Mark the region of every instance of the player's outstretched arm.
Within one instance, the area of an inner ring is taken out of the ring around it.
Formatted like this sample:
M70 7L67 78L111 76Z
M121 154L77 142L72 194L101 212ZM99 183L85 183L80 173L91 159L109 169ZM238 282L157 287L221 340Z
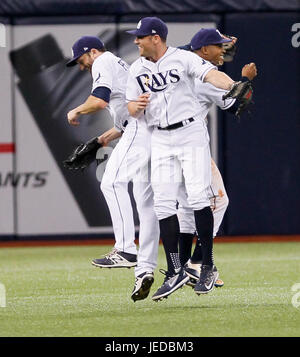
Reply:
M122 132L118 131L115 127L113 127L98 137L98 143L101 144L103 145L101 146L106 146L112 141L122 136Z
M215 87L226 90L230 90L232 87L234 83L234 82L228 75L223 72L219 71L215 69L211 69L206 75L204 79L204 82L208 82L215 86Z
M145 93L141 95L140 95L136 101L132 101L128 102L128 110L130 115L136 118L138 118L144 111L148 105L150 101L150 93Z
M68 112L67 117L69 124L74 126L78 126L80 123L79 124L79 119L80 115L85 114L93 113L105 108L108 104L107 102L102 99L96 97L92 95L90 95L84 103Z

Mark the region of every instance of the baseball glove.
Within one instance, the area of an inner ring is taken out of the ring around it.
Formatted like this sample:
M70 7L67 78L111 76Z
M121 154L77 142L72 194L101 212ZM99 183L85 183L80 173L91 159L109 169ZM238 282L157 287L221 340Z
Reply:
M251 81L247 80L248 81L243 81L235 82L232 87L230 91L227 94L223 95L222 99L224 100L230 97L236 99L238 104L238 108L235 114L235 115L239 117L249 106L252 103L253 89Z
M227 42L229 43L223 43L223 47L225 50L225 52L223 56L224 60L224 62L229 62L233 61L233 59L236 53L237 48L236 43L232 42ZM228 38L234 40L234 37L227 35L222 35L226 38Z
M96 160L96 155L97 151L102 145L98 143L98 138L96 137L91 139L85 143L83 143L76 147L72 154L69 157L69 158L64 161L63 162L64 167L65 167L71 170L76 170L80 169L83 170L88 166L94 161Z

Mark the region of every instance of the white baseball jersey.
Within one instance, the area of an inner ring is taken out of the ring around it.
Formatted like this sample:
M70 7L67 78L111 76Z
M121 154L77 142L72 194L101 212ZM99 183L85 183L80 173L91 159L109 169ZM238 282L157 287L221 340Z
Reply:
M196 95L193 78L198 78L203 81L207 73L212 69L216 69L215 66L191 52L172 47L168 47L166 53L155 63L148 60L142 57L138 59L131 65L127 84L126 97L127 102L136 100L142 93L151 92L150 102L145 113L145 117L149 126L154 126L165 127L192 117L196 119L201 118L205 118Z
M120 58L108 51L103 53L103 54L96 58L92 66L92 73L93 83L92 92L98 87L107 87L111 92L109 104L107 108L109 111L114 121L115 128L120 131L124 129L124 122L129 119L129 115L125 99L125 92L129 66Z

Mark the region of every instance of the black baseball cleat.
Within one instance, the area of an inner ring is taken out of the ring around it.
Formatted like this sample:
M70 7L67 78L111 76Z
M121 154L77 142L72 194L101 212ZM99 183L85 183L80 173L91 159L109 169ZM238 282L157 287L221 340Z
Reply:
M194 290L198 295L201 294L205 294L213 290L214 286L215 283L218 278L218 272L216 271L214 272L213 266L206 265L202 265L201 268L200 278L197 282L194 288Z
M165 275L166 275L163 284L156 292L152 297L152 300L157 301L167 297L175 291L184 285L189 279L188 275L186 273L182 267L177 273L170 274L169 272L162 269L159 271Z
M198 280L200 278L200 274L201 264L193 264L189 259L188 262L184 265L184 269L189 277L194 280Z
M199 280L200 274L200 270L201 264L192 264L189 259L188 262L184 265L184 269L186 273L189 277L189 279L186 285L191 286L193 289L196 284L197 280Z
M201 265L202 264L194 264L190 262L190 260L185 264L184 268L186 272L190 279L189 280L189 281L185 284L194 288L196 284L200 277ZM213 268L213 272L216 278L216 280L214 284L215 287L222 287L224 284L223 280L219 279L219 274L216 266L214 264Z
M92 264L98 267L105 268L128 268L135 267L137 264L137 255L123 252L116 250L118 249L113 249L112 251L104 256L104 258L98 259L93 259Z
M135 283L133 291L131 295L131 298L134 302L138 300L142 300L146 298L149 294L152 285L154 281L154 276L153 272L144 272L136 277Z

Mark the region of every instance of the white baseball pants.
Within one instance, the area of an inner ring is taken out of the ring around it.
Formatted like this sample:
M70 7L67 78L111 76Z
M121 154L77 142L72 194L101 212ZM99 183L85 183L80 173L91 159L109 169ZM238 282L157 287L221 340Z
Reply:
M176 207L180 186L182 183L182 175L184 178L188 204L193 210L200 210L210 205L211 165L211 159L207 127L204 121L199 119L180 128L173 130L160 130L155 128L152 134L151 169L151 180L154 193L154 206L156 214L159 220L169 217L177 213L177 207Z
M211 160L212 183L210 189L210 201L214 219L214 225L213 236L215 237L218 232L220 226L222 222L224 215L229 203L229 201L224 185L222 177L217 166L213 160ZM194 234L196 231L194 215L193 210L189 206L187 200L187 194L183 183L180 188L179 193L178 199L179 205L177 214L178 216L180 227L180 233L190 233Z
M139 239L138 262L135 272L136 276L145 271L152 271L156 268L158 247L159 241L159 225L154 211L153 198L153 193L150 182L150 168L149 168L151 149L151 130L147 127L146 122L142 119L138 120L131 118L121 138L112 153L108 161L101 183L101 189L104 195L110 211L115 237L115 248L126 253L137 254L135 242L135 230L132 205L128 189L128 182L133 181L133 193L137 208L140 224Z

